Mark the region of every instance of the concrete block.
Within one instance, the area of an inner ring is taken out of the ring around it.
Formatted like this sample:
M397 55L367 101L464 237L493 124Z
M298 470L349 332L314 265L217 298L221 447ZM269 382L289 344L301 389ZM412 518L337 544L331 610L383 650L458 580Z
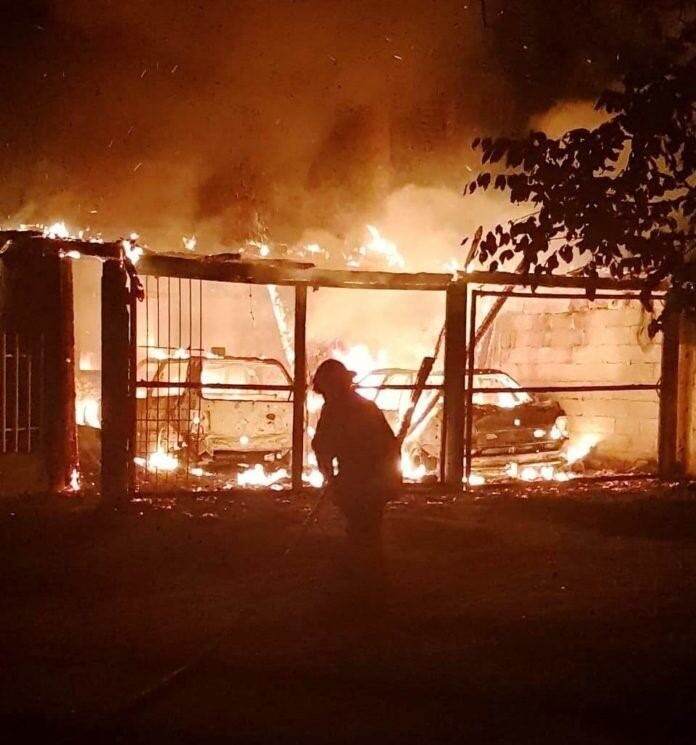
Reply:
M547 346L556 347L577 347L583 345L584 339L584 331L570 326L568 328L558 329L553 329L545 333L544 337L544 341Z
M589 433L605 435L614 433L614 427L615 421L613 417L593 416L579 416L573 418L574 427L573 432Z
M649 419L647 418L638 422L638 430L641 435L656 439L658 434L659 427L657 418Z

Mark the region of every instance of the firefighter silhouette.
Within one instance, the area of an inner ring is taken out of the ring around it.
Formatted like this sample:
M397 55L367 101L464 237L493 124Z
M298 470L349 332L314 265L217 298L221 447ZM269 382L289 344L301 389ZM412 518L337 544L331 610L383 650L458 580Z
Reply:
M401 482L399 444L383 414L376 404L360 395L353 387L354 375L339 360L329 359L321 363L316 372L313 383L314 390L325 399L312 444L330 496L345 517L347 538L355 546L372 546L379 542L383 510L386 504L394 495Z

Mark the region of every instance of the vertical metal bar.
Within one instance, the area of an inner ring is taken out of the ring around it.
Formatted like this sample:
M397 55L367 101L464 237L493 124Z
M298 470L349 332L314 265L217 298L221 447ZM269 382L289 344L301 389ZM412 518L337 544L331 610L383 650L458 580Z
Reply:
M194 423L191 412L192 406L192 389L189 387L186 392L187 397L186 416L186 425L188 432L188 437L189 447L195 446L195 452L194 456L197 463L199 446L198 437L194 435ZM192 280L187 277L188 293L188 323L189 327L188 334L189 366L189 372L187 378L193 382L192 373L193 369L192 330Z
M203 360L205 356L203 348L203 280L199 280L199 354L201 358L199 366L199 383L202 382ZM202 386L197 389L197 415L199 423L197 430L197 434L200 439L202 428Z
M32 353L26 355L27 363L27 408L26 421L27 431L26 452L31 454L32 440L32 367L33 349Z
M465 421L465 483L469 487L472 467L473 408L473 398L476 334L476 316L478 291L474 290L471 299L469 321L467 353L467 379Z
M130 422L128 448L127 479L128 490L132 493L135 488L135 465L134 461L137 451L137 436L139 427L138 420L137 377L137 355L138 347L137 328L137 299L131 285L129 284L130 297L129 310L130 336L128 349L129 353L128 378L128 397L130 416Z
M150 277L146 274L145 279L144 299L145 303L145 381L150 379L150 316L149 312L150 298ZM138 454L147 459L149 446L149 423L151 400L150 389L146 386L144 402L142 406L144 420L140 424L140 429L144 437L144 443L139 443ZM147 468L143 472L143 480L146 480Z
M157 389L156 399L155 416L154 447L153 453L157 451L159 442L159 430L160 408L163 395L165 391L161 389ZM160 337L161 318L160 297L160 279L158 275L156 278L156 293L157 301L156 308L157 330L157 348L161 350ZM159 479L159 470L155 467L154 474L155 489L157 488ZM155 367L155 375L157 375L161 362L157 361ZM148 451L148 460L150 455ZM148 473L150 472L148 467Z
M15 392L14 405L15 441L14 452L19 454L19 370L19 363L20 347L19 334L15 333Z
M102 330L102 496L108 502L118 502L127 497L129 486L129 441L131 434L129 416L129 378L130 326L127 275L120 262L111 260L104 262L102 272Z
M307 293L306 285L295 286L294 335L294 371L293 396L292 459L291 463L292 489L298 492L302 487L302 476L304 461L304 417L307 381L306 346L306 327Z
M171 277L167 276L167 353L171 359L172 349L171 335L172 331L171 322ZM172 408L172 395L165 396L165 404L164 408L165 416L164 426L165 432L165 453L168 449L169 439L169 434L171 426L171 420L173 415ZM165 471L164 478L165 482L169 482L173 475L173 481L177 479L176 469L173 471ZM171 360L166 365L167 375L167 379L171 380ZM171 395L171 386L167 391Z
M465 368L466 327L467 311L467 284L462 283L451 285L446 292L446 303L444 367L444 414L443 425L445 445L444 481L449 491L458 492L462 490L464 450Z
M2 394L2 452L7 453L7 335L5 331L2 332L2 377L3 381Z
M39 375L39 435L42 449L45 443L45 433L44 429L45 415L45 338L43 332L40 336L40 352Z

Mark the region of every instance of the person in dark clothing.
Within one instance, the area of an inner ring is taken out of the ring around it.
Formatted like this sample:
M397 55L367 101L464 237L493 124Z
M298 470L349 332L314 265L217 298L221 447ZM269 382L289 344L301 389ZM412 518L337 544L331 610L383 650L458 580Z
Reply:
M376 404L360 395L352 386L354 375L340 362L333 358L323 362L316 371L313 387L325 400L312 444L319 467L331 496L345 517L347 537L354 546L372 547L378 544L384 507L394 495L401 481L399 443L383 414Z

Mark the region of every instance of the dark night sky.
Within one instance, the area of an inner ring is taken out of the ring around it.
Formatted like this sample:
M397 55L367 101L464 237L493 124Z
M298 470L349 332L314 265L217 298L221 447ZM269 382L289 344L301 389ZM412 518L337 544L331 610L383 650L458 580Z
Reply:
M187 0L24 0L2 10L3 46L0 80L2 101L0 213L9 220L39 221L65 217L78 227L89 225L113 235L135 228L163 239L212 224L222 244L251 235L259 220L281 239L292 240L309 224L338 230L341 209L368 210L387 182L389 189L410 181L459 187L466 179L464 163L475 163L464 147L477 132L523 131L531 116L564 99L592 98L631 56L643 53L655 35L650 17L636 12L649 4L638 0L487 0L488 28L483 28L479 0L341 0L255 1Z

